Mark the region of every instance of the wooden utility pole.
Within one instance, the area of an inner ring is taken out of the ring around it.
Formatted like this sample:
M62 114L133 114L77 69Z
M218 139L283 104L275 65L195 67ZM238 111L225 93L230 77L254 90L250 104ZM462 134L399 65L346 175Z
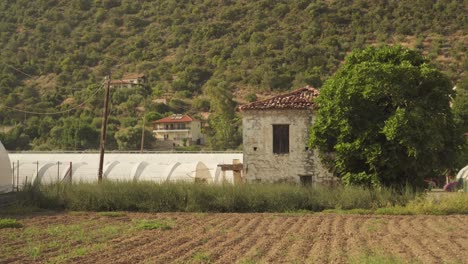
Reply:
M141 143L141 147L140 152L143 153L144 149L144 143L145 131L145 127L146 119L144 114L143 117L143 123L142 132Z
M111 77L110 74L107 78L107 83L105 93L104 103L104 107L102 121L101 133L100 148L100 156L98 174L98 182L102 182L103 174L103 169L104 157L105 147L106 133L107 127L108 109L110 94L110 87Z

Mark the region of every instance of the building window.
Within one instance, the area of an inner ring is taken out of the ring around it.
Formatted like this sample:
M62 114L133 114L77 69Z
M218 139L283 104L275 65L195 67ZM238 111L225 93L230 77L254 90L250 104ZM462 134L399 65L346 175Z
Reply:
M308 186L312 185L312 175L299 175L300 179L300 181L301 185Z
M284 154L289 153L289 125L273 125L273 153L278 154Z

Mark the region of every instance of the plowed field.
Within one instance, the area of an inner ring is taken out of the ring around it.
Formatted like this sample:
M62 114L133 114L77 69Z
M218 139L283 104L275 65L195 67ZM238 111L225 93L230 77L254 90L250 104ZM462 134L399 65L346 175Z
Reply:
M17 229L0 229L0 263L53 262L80 263L243 263L353 263L394 261L389 263L468 263L468 216L459 215L445 216L387 216L324 214L215 214L169 213L148 214L138 213L125 213L109 216L96 213L62 213L49 215L40 215L18 219L25 227ZM142 219L155 223L166 223L164 227L154 225L152 230L140 226Z

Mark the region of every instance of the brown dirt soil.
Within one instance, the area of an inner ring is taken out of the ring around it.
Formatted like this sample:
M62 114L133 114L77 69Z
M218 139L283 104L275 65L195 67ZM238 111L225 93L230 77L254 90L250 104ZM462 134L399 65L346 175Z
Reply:
M436 216L391 216L323 214L228 214L176 213L124 213L115 217L104 216L97 213L58 213L25 217L18 219L25 227L17 229L0 229L0 263L43 263L47 262L84 263L284 263L360 263L359 258L375 255L383 256L406 263L468 263L468 215ZM166 230L160 229L146 230L137 228L138 221L142 219L168 221L172 222L172 229Z

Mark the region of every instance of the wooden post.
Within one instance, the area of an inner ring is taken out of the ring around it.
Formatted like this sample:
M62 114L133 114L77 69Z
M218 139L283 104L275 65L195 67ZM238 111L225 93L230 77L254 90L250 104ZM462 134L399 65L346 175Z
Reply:
M12 192L14 192L15 186L15 164L16 163L12 162Z
M233 169L233 172L234 184L241 184L243 181L241 173L241 170L235 169ZM238 159L234 159L233 162L233 164L241 164L240 160Z
M57 164L57 182L60 182L60 161L58 161Z
M109 74L107 81L107 82L104 101L104 107L103 114L101 131L100 150L100 156L98 174L98 182L102 182L103 174L103 169L104 157L105 147L106 135L107 125L108 109L110 93L110 87L111 77Z
M72 183L72 173L73 175L72 166L72 162L70 162L69 171L70 178L69 176L70 180L70 183Z
M144 149L144 143L145 129L145 125L146 119L144 114L143 116L143 125L142 130L141 145L140 153L143 153Z
M39 161L37 161L36 164L36 181L39 176L38 174L39 166Z
M17 164L16 169L17 169L17 173L16 177L17 175L16 188L18 192L19 190L19 160L17 160Z
M233 178L234 184L238 184L243 183L242 172L243 168L243 164L238 160L233 160L233 164L220 164L217 166L221 168L221 172L223 176L223 181L225 178L225 174L224 176L225 171L233 171Z

